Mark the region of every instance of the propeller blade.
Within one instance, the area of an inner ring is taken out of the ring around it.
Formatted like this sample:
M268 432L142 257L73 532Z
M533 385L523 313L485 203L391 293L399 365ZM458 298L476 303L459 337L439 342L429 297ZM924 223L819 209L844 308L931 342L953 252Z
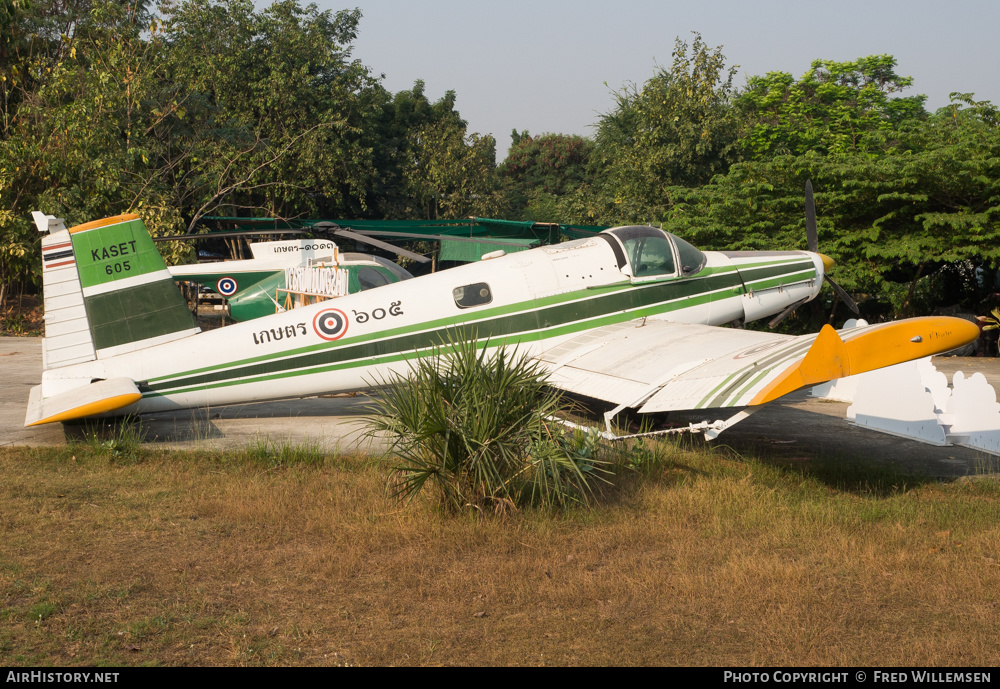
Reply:
M773 329L791 314L800 306L808 300L806 299L802 299L790 305L777 316L768 323L769 328Z
M840 286L833 280L827 276L823 277L831 286L839 297L855 315L860 315L858 306L854 299Z
M818 237L815 205L812 185L811 180L807 180L805 186L805 209L808 250L814 253L818 251Z
M420 254L414 253L379 240L344 229L338 229L333 232L334 235L347 237L362 242L367 243L382 249L393 252L400 256L405 257L420 263L427 263L432 260Z

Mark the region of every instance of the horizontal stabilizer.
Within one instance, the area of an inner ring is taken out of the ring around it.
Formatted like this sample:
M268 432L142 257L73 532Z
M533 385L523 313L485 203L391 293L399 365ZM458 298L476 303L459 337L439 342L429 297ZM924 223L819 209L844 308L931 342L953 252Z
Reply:
M25 427L48 423L68 421L118 410L136 402L142 397L134 381L128 378L114 378L95 382L45 399L41 398L41 386L36 386L31 390L25 423Z

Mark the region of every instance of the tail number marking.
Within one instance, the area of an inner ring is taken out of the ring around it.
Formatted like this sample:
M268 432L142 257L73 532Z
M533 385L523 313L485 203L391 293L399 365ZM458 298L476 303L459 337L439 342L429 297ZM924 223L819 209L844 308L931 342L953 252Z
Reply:
M137 248L135 240L129 240L107 246L94 249L90 249L91 258L94 263L136 254ZM131 271L133 267L130 260L124 260L106 264L104 268L106 275L111 276Z
M130 262L128 260L120 262L105 265L105 273L110 276L118 273L127 272L131 270Z
M382 308L377 308L372 311L370 317L368 312L360 312L356 310L351 310L354 314L357 323L362 324L366 322L371 318L378 320L384 319L387 314L386 310ZM396 301L391 303L387 315L396 316L404 315L401 308L401 301Z
M96 249L91 249L91 254L93 262L115 258L136 253L136 242L132 240L109 246Z

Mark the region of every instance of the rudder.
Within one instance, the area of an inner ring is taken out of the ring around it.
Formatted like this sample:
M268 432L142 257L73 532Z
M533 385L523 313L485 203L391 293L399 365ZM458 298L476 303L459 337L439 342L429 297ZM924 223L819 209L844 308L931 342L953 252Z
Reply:
M62 230L49 223L51 234L43 239L43 272L46 318L46 369L90 360L106 358L189 336L200 331L139 215L130 214L111 217Z

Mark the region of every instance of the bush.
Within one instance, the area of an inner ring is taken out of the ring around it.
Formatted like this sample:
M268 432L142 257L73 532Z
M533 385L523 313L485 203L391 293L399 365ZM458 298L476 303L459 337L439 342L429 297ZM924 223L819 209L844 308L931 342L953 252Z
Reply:
M367 436L387 438L390 445L391 492L394 498L407 503L430 483L442 505L449 510L530 504L563 507L574 502L586 503L592 492L592 481L606 472L603 462L593 457L597 438L567 431L554 417L568 408L560 393L546 385L546 376L535 362L503 346L490 349L488 341L477 343L475 338L456 333L448 343L442 343L433 354L411 362L408 373L377 382L380 388L367 419Z

